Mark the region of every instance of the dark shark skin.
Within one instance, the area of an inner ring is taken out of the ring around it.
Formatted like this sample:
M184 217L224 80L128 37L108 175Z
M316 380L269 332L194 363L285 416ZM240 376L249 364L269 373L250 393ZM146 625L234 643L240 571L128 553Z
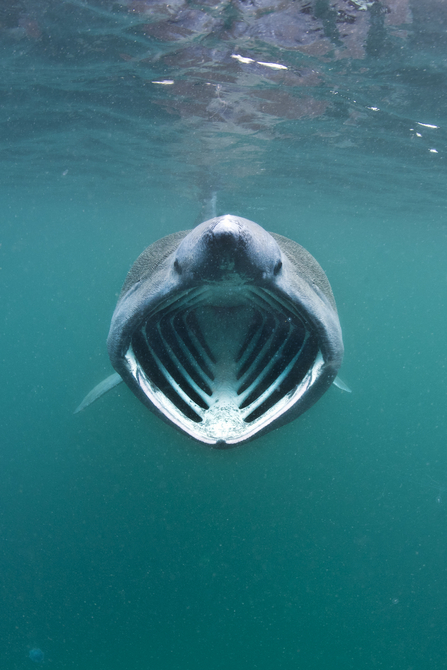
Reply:
M326 275L312 256L301 246L285 237L269 233L256 223L237 216L227 215L210 219L192 230L172 234L150 245L135 262L126 279L112 318L107 344L110 360L115 370L139 399L160 417L197 440L215 447L230 447L252 439L294 419L311 407L333 383L343 359L342 335L334 298Z

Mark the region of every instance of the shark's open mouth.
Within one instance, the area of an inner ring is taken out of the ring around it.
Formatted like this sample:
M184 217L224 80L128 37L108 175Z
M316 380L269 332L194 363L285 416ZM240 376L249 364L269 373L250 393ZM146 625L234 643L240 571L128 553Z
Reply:
M324 365L316 334L303 316L292 306L284 303L270 291L258 287L234 284L221 286L210 284L187 292L180 298L166 301L146 317L133 332L128 350L125 355L126 367L146 397L173 423L196 439L209 444L234 444L250 438L284 413L304 395L320 375Z

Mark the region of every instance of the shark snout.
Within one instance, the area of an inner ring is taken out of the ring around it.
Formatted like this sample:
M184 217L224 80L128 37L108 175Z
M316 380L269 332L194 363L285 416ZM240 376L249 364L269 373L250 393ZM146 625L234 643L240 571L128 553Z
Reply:
M261 282L273 278L281 264L281 252L276 242L269 233L253 222L231 215L226 215L202 224L192 231L181 243L173 263L174 270L185 279L189 277L192 281L219 282Z

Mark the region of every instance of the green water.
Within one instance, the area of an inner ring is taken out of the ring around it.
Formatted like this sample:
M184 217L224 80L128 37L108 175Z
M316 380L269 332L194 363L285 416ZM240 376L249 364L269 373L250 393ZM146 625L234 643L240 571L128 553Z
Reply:
M387 3L356 14L354 26L370 22L351 53L310 54L251 35L245 39L215 29L176 40L146 35L139 25L166 25L140 9L146 3L11 3L12 11L0 10L4 77L0 115L1 181L0 273L1 280L0 619L0 666L8 670L36 667L27 656L33 646L45 651L44 667L89 670L272 670L443 670L447 661L446 242L446 49L443 6L428 1L402 4L409 12L404 24L386 22L394 12L373 14ZM211 192L217 192L217 214L236 213L299 242L317 258L332 283L344 334L345 358L341 374L354 393L332 388L305 416L236 450L216 451L193 442L156 418L122 384L76 417L72 412L89 390L112 371L104 348L111 317L124 276L139 253L159 237L195 225ZM306 84L244 73L218 49L228 49L260 61L283 63ZM178 76L184 88L154 93L148 82ZM230 10L226 3L205 10L215 17ZM311 3L316 17L329 3ZM261 96L276 108L259 107Z

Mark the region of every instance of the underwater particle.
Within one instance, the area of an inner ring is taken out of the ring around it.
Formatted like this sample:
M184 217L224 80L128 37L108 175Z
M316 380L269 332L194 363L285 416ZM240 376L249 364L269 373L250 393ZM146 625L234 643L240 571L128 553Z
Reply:
M41 649L37 648L32 648L29 652L29 657L33 662L40 663L44 661L44 653Z

